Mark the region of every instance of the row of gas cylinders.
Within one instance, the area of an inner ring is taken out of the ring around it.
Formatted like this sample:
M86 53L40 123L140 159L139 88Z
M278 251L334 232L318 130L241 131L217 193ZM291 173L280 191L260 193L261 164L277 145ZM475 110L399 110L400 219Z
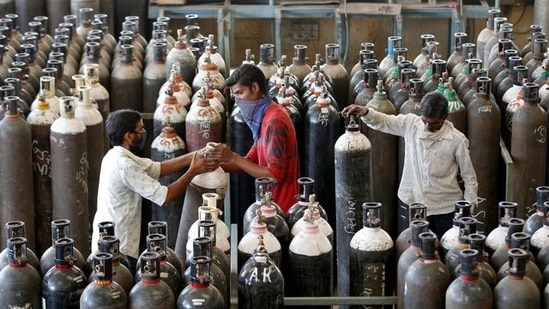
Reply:
M502 201L499 206L500 225L486 236L477 232L478 219L471 217L471 202L456 201L454 226L438 241L425 219L426 207L420 204L411 204L412 218L409 227L401 233L395 243L381 227L381 203L367 202L362 205L363 227L351 238L346 255L341 256L341 248L337 246L337 264L349 267L350 296L371 297L397 295L399 308L462 308L467 305L482 308L513 308L523 305L536 309L549 300L548 275L549 253L549 225L545 219L549 208L548 187L538 187L537 213L526 220L516 217L516 203ZM90 307L101 305L117 308L226 308L229 303L229 287L228 282L230 249L228 245L229 229L218 217L218 195L212 193L203 195L204 203L199 209L200 216L188 235L185 258L167 246L167 224L158 220L148 223L147 249L140 255L134 275L128 270L125 258L119 251L119 242L115 235L113 222L100 222L101 237L96 249L86 260L74 246L68 220L52 220L52 245L39 259L27 248L23 222L13 221L5 224L12 238L7 240L8 247L0 255L0 286L5 304L22 306L27 303L40 307L40 289L45 306ZM284 219L280 208L271 199L272 179L257 179L261 200L248 207L244 223L249 230L238 244L239 305L244 308L283 308L284 296L331 296L334 282L332 268L334 260L333 233L325 219L326 213L311 194L292 207ZM305 183L310 193L312 180L302 179ZM434 292L430 297L421 297L427 289ZM338 288L345 278L338 274Z
M227 308L229 303L230 248L228 244L229 229L219 218L217 205L219 198L215 193L203 194L204 203L199 208L199 219L193 223L182 253L167 247L168 224L161 221L153 221L148 224L147 248L139 257L135 273L130 272L126 258L119 250L119 240L114 234L113 222L99 222L101 237L93 251L86 259L75 246L71 234L71 222L65 219L51 221L51 245L38 260L35 253L26 247L25 224L21 221L11 221L5 224L10 237L7 242L8 247L0 255L0 270L2 303L7 306L22 306L30 304L34 308L41 308L40 296L44 307L91 308L95 306L105 306L109 308L197 308ZM298 203L290 209L288 220L293 223L292 230L293 239L290 243L289 228L280 208L271 201L272 179L258 179L262 200L249 206L245 221L250 230L238 244L240 306L245 308L272 307L281 308L284 300L284 279L280 269L283 256L281 249L289 255L285 265L291 268L289 282L294 282L293 291L303 290L312 276L301 276L333 265L331 229L321 216L326 214L314 200L314 193L309 198L309 202ZM314 290L323 286L322 294L331 291L332 275L329 271L319 285L313 285L300 293L318 293ZM309 190L313 180L305 179ZM282 247L278 239L285 242ZM187 238L179 237L178 242Z

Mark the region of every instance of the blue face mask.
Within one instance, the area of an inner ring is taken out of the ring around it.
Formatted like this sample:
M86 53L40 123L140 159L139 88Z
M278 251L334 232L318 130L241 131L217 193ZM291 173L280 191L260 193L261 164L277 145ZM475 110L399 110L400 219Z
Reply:
M247 124L250 128L252 132L254 140L255 142L259 137L259 133L262 119L266 109L268 107L272 100L270 97L264 97L260 99L251 101L245 100L235 99L235 102L239 108Z

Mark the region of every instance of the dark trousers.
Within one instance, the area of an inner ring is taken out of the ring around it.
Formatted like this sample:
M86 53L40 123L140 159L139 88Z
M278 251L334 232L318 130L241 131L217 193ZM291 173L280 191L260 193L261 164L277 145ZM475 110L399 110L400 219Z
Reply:
M452 228L453 224L454 213L452 211L452 213L437 215L432 215L427 217L427 221L429 222L429 229L436 234L439 240L441 239L445 232Z

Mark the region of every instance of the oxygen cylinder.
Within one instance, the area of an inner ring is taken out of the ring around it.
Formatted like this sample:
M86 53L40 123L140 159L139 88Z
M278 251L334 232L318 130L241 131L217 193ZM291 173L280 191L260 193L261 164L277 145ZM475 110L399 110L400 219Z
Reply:
M272 75L276 73L277 69L277 65L275 64L274 45L270 43L265 43L260 45L259 60L260 60L257 66L264 73L266 81L268 81Z
M8 102L8 110L5 112L4 117L0 122L0 143L7 146L0 147L0 188L0 217L4 221L17 220L25 222L27 233L27 243L29 248L35 249L35 229L33 183L32 146L32 135L31 128L28 122L21 117L18 110L18 97L12 96L8 96L4 99ZM4 229L0 229L0 244L6 244L9 237Z
M320 232L326 236L329 240L332 245L334 242L334 233L333 229L325 219L321 216L320 209L320 205L316 202L312 203L309 203L308 209L312 212L313 218L313 222L318 225ZM303 226L305 223L303 215L292 227L290 233L292 238L296 236L299 232L303 230Z
M89 36L88 34L88 39L84 47L85 51L79 64L76 69L77 69L79 74L85 74L84 70L86 65L93 64L97 64L99 83L106 88L110 88L110 67L111 63L110 60L105 58L105 57L109 55L101 55L107 51L101 49L100 42L94 42L99 40L99 38L91 35L91 31Z
M397 58L398 60L397 65L394 66L388 74L386 78L384 78L384 86L386 90L389 100L392 101L394 92L401 88L401 71L404 69L413 69L412 65L413 65L412 61L408 60L403 56L398 55ZM396 53L403 54L407 53L407 48L399 48Z
M325 45L326 56L326 63L322 65L320 69L324 71L333 81L333 86L337 90L334 94L334 97L339 106L339 110L341 110L348 105L349 81L349 75L347 71L344 66L340 62L340 46L334 43L330 43Z
M340 115L336 109L331 103L325 92L324 95L318 98L315 105L308 110L305 116L304 127L304 136L303 140L305 145L304 149L305 157L301 158L302 166L302 174L315 180L314 185L317 199L322 206L327 210L328 220L332 226L335 226L335 181L333 174L335 169L334 160L334 146L341 133Z
M20 95L27 104L32 105L32 103L27 103L32 101L32 98L36 97L37 94L35 90L32 85L28 82L28 78L24 75L22 67L11 67L13 68L8 68L6 74L2 76L10 78L16 78L20 80L20 85L21 89L20 91ZM28 102L27 99L30 99Z
M509 275L499 281L494 290L494 308L518 308L523 307L536 308L540 307L540 294L539 290L533 281L525 275L526 271L525 269L528 258L528 253L519 248L509 249L509 256L508 260L509 264L514 266L509 269Z
M424 232L429 232L429 224L427 220L422 219L418 219L410 222L411 239L411 243L409 247L403 251L401 255L397 259L397 274L396 272L397 279L396 290L396 294L398 298L398 308L403 308L404 304L404 291L405 275L412 263L419 259L421 251L421 243L419 235Z
M131 45L124 44L121 47L124 58L121 59L120 65L111 73L111 95L110 99L111 105L111 110L115 111L120 109L129 108L139 111L143 111L143 75L133 62L132 52L135 48Z
M160 255L156 252L145 252L140 256L141 262L140 268L141 276L140 281L135 284L128 295L128 308L137 309L156 309L175 308L175 297L170 287L163 281L161 279Z
M533 236L537 230L544 226L547 209L544 204L547 201L549 201L549 186L540 186L536 188L536 202L531 206L537 210L533 214L529 216L525 223L524 227L523 232L527 233Z
M396 109L400 111L400 107L409 99L411 80L416 74L415 70L410 68L402 68L400 71L400 77L399 81L390 88L389 93L392 98L391 100L395 106Z
M467 136L469 140L469 149L472 163L477 175L478 189L478 195L486 199L483 203L478 204L478 211L484 211L486 214L484 220L484 231L492 231L497 225L497 213L493 206L496 204L499 194L497 178L498 170L498 163L491 159L498 155L501 130L500 123L501 115L498 104L491 97L491 80L487 77L478 77L475 84L476 95L472 102L467 106Z
M193 241L193 248L192 257L189 257L191 261L193 257L198 257L205 256L211 259L210 268L210 276L211 284L217 288L221 293L226 304L230 304L230 296L229 281L224 272L221 268L219 264L219 260L213 259L212 250L212 242L210 238L206 237L196 237ZM191 272L192 266L188 266L185 270L182 277L183 281L183 286L188 286L191 282Z
M349 75L351 76L349 88L350 93L349 94L349 99L350 103L353 103L356 96L355 90L358 84L365 79L364 78L365 70L371 68L377 68L377 59L373 59L374 52L371 50L362 50L360 55L361 59L361 65L360 69L356 73Z
M452 248L458 245L458 237L460 232L459 225L459 219L465 217L471 217L471 203L467 201L461 200L463 201L457 201L454 205L455 209L454 213L453 226L448 230L444 233L440 240L440 250L439 248L440 259L443 260L447 252Z
M350 242L349 275L351 289L350 290L350 296L386 296L393 295L394 285L394 273L391 265L394 265L394 244L389 234L381 228L382 224L381 214L382 204L378 202L366 202L362 205L363 215L363 228L358 231L352 238Z
M408 249L412 244L412 223L419 220L422 221L427 221L427 208L424 204L420 203L412 203L407 210L409 212L407 216L409 223L407 227L401 231L395 241L395 253L396 261L398 261L402 253Z
M94 264L93 271L94 279L84 290L80 298L80 308L86 309L106 307L116 309L123 309L127 308L127 296L125 291L118 283L113 280L113 255L109 253L96 253L93 260Z
M337 254L338 292L340 296L350 296L350 282L349 245L353 237L360 229L359 223L362 219L363 215L360 205L362 202L372 200L371 144L368 138L360 132L360 120L353 116L347 121L345 133L338 138L334 146L336 197L336 238Z
M40 270L42 277L53 267L55 266L56 244L57 240L71 237L70 228L70 221L66 219L61 219L57 220L53 220L50 222L51 226L49 230L51 231L50 240L51 246L41 255L40 260ZM76 248L72 245L72 255L75 259L74 264L77 267L82 270L86 268L85 263L86 261L81 252Z
M207 193L217 193L219 196L217 207L223 211L224 207L223 202L227 188L227 181L225 173L220 166L216 170L195 176L187 187L184 201L182 214L180 220L175 250L178 256L182 257L186 249L188 230L198 216L198 207L203 203L202 194ZM193 139L186 138L187 147L189 152L197 150L205 146L208 142L221 141L220 134L221 130L219 113L214 109L206 101L201 103L203 107L197 106L189 111L186 122L186 134ZM204 111L204 116L198 113L202 110ZM190 243L188 252L192 247ZM221 238L218 245L221 245ZM203 123L199 122L203 119ZM227 240L227 248L229 246Z
M448 56L447 61L447 66L448 72L451 72L450 76L455 77L462 70L455 70L456 74L454 76L454 67L457 66L468 58L468 53L472 52L471 50L467 50L467 52L464 52L463 45L467 40L468 35L464 32L455 32L453 35L454 41L454 45L453 52ZM474 43L473 46L474 48Z
M197 65L196 59L184 38L182 29L177 29L177 39L175 43L173 48L168 52L166 59L166 78L169 78L170 74L170 70L172 70L173 64L177 63L178 65L176 67L181 75L184 81L188 84L192 82L196 73Z
M7 245L8 245L5 249L0 252L0 270L9 264L9 239L19 237L24 238L26 242L25 226L24 222L20 221L9 221L5 223L8 240ZM35 253L31 249L27 248L25 253L26 259L26 263L33 267L39 271L40 267L39 261Z
M88 166L88 215L90 227L93 223L93 219L97 208L97 196L99 180L99 176L101 167L101 162L105 153L104 136L105 138L103 117L97 108L93 107L90 98L91 86L82 86L77 89L79 95L74 112L76 119L80 119L86 127L86 135Z
M161 234L150 234L146 236L147 248L140 256L141 257L147 252L154 252L158 253L160 261L160 279L168 284L174 295L179 294L182 289L182 279L180 274L180 270L176 269L176 267L167 260L166 249L166 237ZM136 263L137 270L135 277L136 282L141 281L143 275L142 272L143 270L141 266L144 262L140 257Z
M51 245L51 236L50 224L52 217L52 198L51 175L50 129L51 125L59 116L56 112L52 110L43 93L41 93L38 98L36 109L32 110L28 116L27 120L31 127L33 155L33 164L34 198L36 217L36 231L41 231L36 233L36 250L41 256ZM44 78L52 78L50 77L41 77Z
M168 124L162 128L161 132L153 141L151 147L151 159L158 161L164 161L169 159L178 157L186 153L186 148L184 142L171 125ZM181 196L170 203L166 205L154 205L152 209L152 220L159 221L166 221L168 226L168 246L174 248L177 236L178 228L184 200L184 196ZM174 173L160 177L159 180L161 184L168 185L172 183L184 174L182 170Z
M133 275L130 271L126 265L128 263L126 257L119 251L120 243L119 239L112 235L103 235L98 241L98 251L91 254L102 253L107 253L112 255L112 280L121 286L127 296L134 284L134 280ZM102 274L96 274L92 271L89 277L90 281L94 280Z
M446 266L436 257L435 248L436 235L430 232L424 232L419 235L421 242L421 254L419 259L412 263L406 272L405 276L404 291L404 304L405 308L440 308L444 307L445 299L445 292L451 281L451 276ZM429 297L425 297L425 291L429 291Z
M444 262L452 277L453 278L457 278L455 270L460 262L460 253L463 249L467 249L469 245L469 235L477 232L476 227L478 222L475 218L469 217L463 217L458 220L459 224L459 229L458 242L457 246L452 247L445 255Z
M154 112L156 108L156 104L161 86L167 81L166 74L167 68L165 60L166 58L166 43L158 42L153 44L153 62L148 63L143 73L143 108L144 112Z
M229 256L221 248L217 247L217 241L215 233L216 225L214 221L208 220L203 220L199 222L198 227L199 232L197 237L193 240L190 240L191 247L187 254L186 265L190 265L190 261L193 257L195 240L198 239L201 243L206 242L210 248L211 253L212 263L216 264L222 270L225 275L225 278L230 278L230 263Z
M468 243L469 241L468 249L473 249L478 251L479 253L476 263L478 270L480 278L484 279L489 286L493 289L497 283L497 277L496 273L490 264L489 265L488 254L484 250L484 248L486 237L485 235L477 233L473 233L468 236ZM456 276L461 276L461 263L456 267L455 272Z
M181 275L185 269L183 260L178 257L173 249L168 245L169 243L168 233L169 227L168 223L164 221L156 220L158 221L152 221L148 223L148 234L158 234L163 235L166 239L166 244L165 249L166 257L167 261L173 265Z
M487 42L491 37L495 35L494 26L494 18L499 16L501 14L501 10L498 8L492 8L488 10L488 14L486 23L486 27L482 29L479 33L477 37L476 44L476 57L482 60L484 59L484 49Z
M479 271L476 265L479 255L479 251L472 249L465 249L460 252L460 258L461 272L458 279L457 278L451 283L446 291L446 299L445 304L447 309L462 308L472 306L476 308L492 308L493 302L493 295L492 290L486 281L479 276Z
M90 229L88 205L89 168L86 127L80 119L76 118L73 97L61 97L61 117L54 121L51 127L50 141L51 145L52 176L53 219L67 218L73 225L73 237L76 247L81 249L86 257L89 253L89 233Z
M362 126L362 131L370 140L372 144L372 158L384 158L381 160L376 160L372 161L372 175L377 175L373 179L372 183L373 191L373 200L378 201L383 205L381 217L383 221L382 225L387 232L392 236L396 237L395 214L394 210L397 205L396 197L397 187L397 144L398 140L396 136L374 130L366 126ZM382 113L394 116L397 112L393 104L389 101L383 88L383 82L378 80L377 90L372 100L368 101L367 107Z
M512 199L518 203L517 212L518 217L525 217L525 208L529 201L535 200L535 188L545 183L545 169L538 167L546 165L547 139L546 140L547 123L548 120L547 115L539 105L539 86L534 83L523 83L524 99L524 104L515 111L512 119L511 146L511 155L514 162L513 183Z
M30 96L25 95L21 88L21 81L16 78L5 78L4 83L8 86L12 87L10 89L12 93L5 95L5 99L7 107L4 115L8 114L9 106L9 101L8 96L15 96L14 100L18 102L16 107L20 115L25 119L30 112L30 108L29 104L32 104L32 99L30 99ZM24 99L23 100L24 96L28 96L28 100ZM4 88L4 92L9 89Z
M463 68L460 74L459 73L453 81L453 88L457 90L458 95L467 107L469 102L465 102L464 97L465 93L474 87L474 76L475 78L474 71L476 69L482 69L482 60L475 58L471 58L466 60L466 64Z
M306 62L307 58L306 55L307 45L298 44L294 46L294 56L292 59L292 64L287 67L290 73L296 76L300 83L302 83L303 79L310 73L312 69Z
M221 113L210 105L209 101L205 96L193 102L185 120L185 139L189 152L204 148L208 142L221 142L223 139L222 129L223 130Z
M228 125L231 129L229 138L232 151L244 157L250 149L254 142L251 130L246 123L239 108L235 106L231 113L228 123ZM251 205L258 201L250 192L254 192L255 185L253 177L246 173L230 173L229 177L230 185L230 199L231 205ZM244 207L237 207L231 210L231 223L240 223L245 214L245 210ZM243 235L243 229L242 224L238 224L238 239Z
M426 81L424 78L424 92L426 93L437 90L440 82L444 82L444 76L447 76L446 61L441 59L435 59L431 61L431 69L432 75Z
M219 195L215 193L205 193L202 195L203 201L202 205L198 207L198 219L193 223L189 229L188 239L194 239L198 237L198 225L200 221L205 220L210 220L216 222L216 238L230 239L230 231L228 227L219 217L222 213L217 207Z
M33 267L27 263L27 256L26 239L23 237L14 237L8 239L8 258L9 264L0 271L0 292L2 295L0 302L2 307L9 308L23 308L27 307L36 308L41 308L41 278L38 271Z
M164 127L168 126L172 128L173 134L174 134L183 139L186 135L185 122L188 114L184 104L178 101L174 95L172 86L168 86L168 87L162 101L157 104L153 117L154 136L157 137L161 135Z
M290 229L294 228L293 227L300 218L302 218L305 211L310 205L316 203L316 194L314 194L314 186L315 180L309 177L301 177L296 181L298 182L299 192L296 203L288 210L286 218ZM326 220L328 219L326 212L322 206L318 204L318 208L321 216Z
M91 87L89 94L91 100L94 100L97 104L99 112L101 113L102 119L107 119L108 115L110 112L110 95L105 86L100 83L99 76L99 64L89 63L91 64L85 64L83 68L84 69L85 81L86 86ZM104 145L106 153L110 147L110 142L105 133Z
M531 235L530 243L531 247L530 248L535 257L537 256L541 249L542 249L549 244L548 238L549 236L549 222L544 218L542 226L529 235ZM547 211L547 208L549 208L549 201L546 206L545 203L547 202L543 202L545 210L542 213ZM525 227L527 226L525 222ZM530 216L533 217L534 215Z
M273 309L277 308L282 309L284 301L284 277L278 268L270 258L264 246L260 244L249 259L245 262L239 273L238 282L239 308L248 309L258 308Z
M486 250L491 256L497 248L505 244L505 238L508 232L509 226L509 222L511 218L517 218L517 203L513 202L506 201L498 202L498 226L488 233L486 241Z
M386 75L389 70L393 68L396 64L394 60L395 49L401 47L402 41L402 37L398 36L389 36L387 44L387 53L385 57L380 61L379 68L379 72L382 77Z
M183 80L180 74L175 68L172 68L169 79L162 86L159 91L159 96L157 102L156 101L157 106L163 102L168 95L168 91L170 88L176 98L178 103L182 104L187 110L190 108L191 101L192 91L191 87ZM172 66L176 67L177 63Z
M267 226L268 231L270 231L278 240L281 245L282 251L282 256L286 256L287 252L287 248L290 242L290 231L288 225L286 221L282 216L278 214L276 206L271 203L271 193L266 193L264 197L264 203L262 200L262 204L260 208L262 216L264 216L264 221ZM250 223L251 226L258 221L260 217L255 216ZM248 226L248 230L244 230L248 233L250 226Z
M278 239L268 230L265 217L260 210L257 210L257 220L253 221L250 227L250 231L246 233L238 243L238 269L241 269L243 264L251 257L254 250L256 249L258 236L262 236L266 250L270 252L270 256L276 265L280 268L282 265L283 258L281 245Z
M543 281L543 277L541 272L535 263L534 256L529 250L531 238L530 235L523 232L516 232L511 235L511 249L518 248L524 250L529 255L529 259L526 263L525 276L531 279L536 285L539 291L542 291L545 285ZM498 281L509 275L510 271L510 268L514 266L507 261L499 269L497 276Z
M210 284L210 266L211 260L207 257L201 256L199 257L194 257L191 261L191 282L179 295L177 301L177 309L190 308L199 308L218 309L227 308L221 293L216 287Z
M306 296L310 297L321 296L331 296L333 288L333 251L332 246L326 236L320 233L317 225L313 221L312 215L309 210L306 210L304 216L304 229L292 239L289 249L288 260L289 269L287 273L291 274L285 278L286 288L286 295L291 296ZM324 308L324 306L317 306L314 308Z
M197 92L204 86L203 82L205 78L209 78L210 81L214 88L220 90L221 92L225 91L225 80L224 76L220 72L220 68L210 59L206 57L203 61L205 61L198 65L198 71L194 78L192 82L192 86L193 92Z
M513 234L522 231L524 224L524 219L516 218L510 218L507 223L507 232L505 236L503 244L499 245L496 249L491 256L490 263L494 269L499 270L504 263L508 260L508 250L512 248L512 244L511 242Z
M88 283L87 279L83 271L74 265L75 259L73 253L73 247L74 241L70 238L62 238L55 241L55 266L51 268L44 276L42 282L42 303L45 308L79 308L79 301L83 291Z
M242 221L243 230L244 234L250 230L250 226L252 221L256 216L257 212L266 202L265 198L266 194L272 194L274 183L274 179L270 177L260 177L255 179L255 197L256 201L249 206L244 213ZM276 211L278 215L284 216L284 212L277 203L271 200L270 205L276 206Z

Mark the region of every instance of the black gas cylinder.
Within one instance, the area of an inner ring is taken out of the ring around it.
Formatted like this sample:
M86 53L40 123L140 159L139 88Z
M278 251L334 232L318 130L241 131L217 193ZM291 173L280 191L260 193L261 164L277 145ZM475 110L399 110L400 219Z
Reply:
M51 268L55 266L56 249L55 245L57 240L64 238L70 238L71 236L70 224L71 224L70 220L66 219L60 219L51 221L51 241L52 245L44 252L40 258L40 272L43 277ZM72 250L73 250L74 265L83 270L85 269L85 260L82 254L78 249L73 246Z
M367 297L380 296L388 296L393 295L394 283L394 249L394 244L390 236L382 227L381 210L382 204L378 202L366 202L362 205L363 215L363 228L358 231L352 238L350 242L350 260L349 264L350 280L350 296L363 296Z
M435 248L436 235L430 232L425 232L420 234L421 244L421 257L411 265L405 275L404 292L404 308L412 309L435 308L443 308L445 301L445 293L447 288L451 282L451 277L450 273L443 263L437 259ZM429 297L426 297L426 291L429 291Z
M410 222L411 244L407 249L402 252L397 261L397 281L396 294L398 298L398 308L403 308L404 304L404 290L405 276L406 272L412 263L419 259L421 251L421 243L419 235L424 232L429 232L429 222L423 219L418 219Z
M141 256L148 252L154 252L158 253L160 261L160 279L166 283L171 288L174 295L178 295L182 288L182 281L180 273L171 263L167 261L166 250L166 239L164 235L160 234L149 234L147 237L147 247L146 251L142 253L136 264L137 270L135 277L136 282L139 282L143 276L141 264L143 263Z
M239 303L239 308L246 309L264 308L269 309L283 308L284 300L284 278L280 270L270 258L264 246L259 245L257 249L242 267L239 274L238 281Z
M479 276L479 270L476 264L479 257L479 251L472 249L465 249L460 252L460 258L461 272L458 279L457 278L451 283L446 292L446 308L451 309L463 308L473 306L476 308L484 308L488 309L492 308L493 302L493 295L492 290L486 281Z
M549 201L549 186L540 186L536 188L536 201L532 207L535 208L536 212L528 217L523 228L523 232L533 235L537 230L543 226L546 220L547 210L544 203Z
M127 308L127 295L121 285L113 281L113 270L112 263L113 255L109 253L95 253L93 260L93 272L94 280L83 290L80 300L80 308L85 309L99 308L122 309Z
M368 138L360 132L360 120L352 116L347 121L345 133L339 137L335 144L334 154L335 166L336 200L336 231L338 282L338 292L340 296L350 296L350 285L349 278L350 274L349 263L349 245L354 235L361 229L360 223L363 217L362 209L359 205L364 201L372 200L371 144Z
M26 239L23 237L14 237L8 239L8 256L9 264L0 271L0 292L2 296L0 300L0 306L7 308L41 308L41 296L40 292L41 278L39 272L33 267L27 264L27 256Z
M229 304L230 300L229 280L223 270L221 269L220 262L217 258L213 258L212 251L212 240L208 237L198 237L193 240L193 249L192 256L188 258L192 260L193 257L205 256L211 259L210 268L210 283L220 291L226 304ZM191 276L192 265L190 265L184 272L182 278L184 287L192 283Z
M529 278L525 276L526 272L526 264L528 260L528 253L520 248L509 249L509 265L514 265L510 270L509 275L499 281L494 290L494 308L540 308L540 292L534 282Z
M8 239L16 237L21 237L26 239L25 227L25 223L22 221L8 221L5 225L7 231ZM30 249L25 245L26 255L26 263L33 267L38 271L40 271L40 263L38 258L34 251ZM10 242L7 240L7 246L0 254L0 271L9 264L9 246Z
M210 284L210 261L209 257L200 256L192 258L191 262L191 282L179 295L177 301L177 309L190 308L221 309L226 307L222 294L216 287Z
M141 260L142 262L140 266L141 276L141 280L133 286L128 296L128 308L137 309L158 309L175 308L175 297L170 287L165 282L160 279L160 255L156 252L146 252L141 255Z
M314 186L315 180L310 177L301 177L297 180L298 184L299 192L296 203L288 210L286 217L290 230L296 222L302 217L305 211L311 203L312 198L312 202L316 201L316 196L314 193ZM326 220L328 219L326 212L323 207L319 203L319 210L322 217Z
M70 238L60 238L55 243L55 267L52 267L44 276L42 282L42 292L43 304L45 308L72 308L76 309L81 307L79 302L83 291L88 283L87 279L84 273L81 269L74 265L75 259L74 260L73 247L74 241Z
M333 289L333 253L332 246L326 236L319 232L318 226L313 221L313 217L308 209L303 216L306 223L303 230L293 238L290 244L288 258L289 276L285 278L286 286L286 294L289 296L306 296L310 297L321 296L331 296ZM313 308L304 306L300 308ZM318 306L316 308L325 308Z

